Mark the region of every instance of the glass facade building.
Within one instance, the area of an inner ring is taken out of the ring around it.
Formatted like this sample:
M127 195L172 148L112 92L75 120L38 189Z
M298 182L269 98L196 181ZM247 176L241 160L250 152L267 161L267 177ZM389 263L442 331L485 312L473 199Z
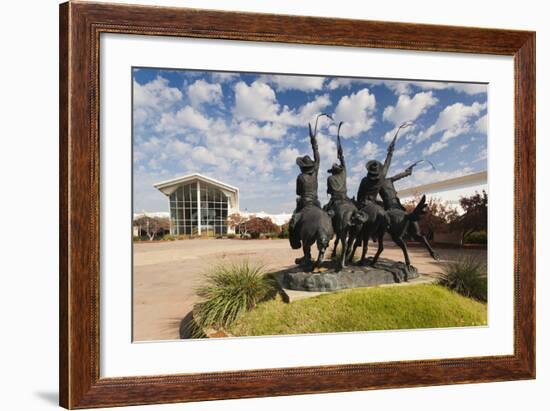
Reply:
M170 232L174 235L197 235L216 236L228 234L227 218L230 214L238 212L238 188L198 175L192 175L154 185L168 196L170 209Z

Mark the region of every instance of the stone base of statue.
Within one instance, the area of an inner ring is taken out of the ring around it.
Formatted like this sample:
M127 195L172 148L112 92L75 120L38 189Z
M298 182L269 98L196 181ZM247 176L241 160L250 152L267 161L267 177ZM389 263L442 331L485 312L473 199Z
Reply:
M366 287L404 282L420 277L417 270L414 266L407 267L403 262L397 262L392 260L380 258L374 266L370 265L373 259L368 259L367 265L358 265L350 263L348 266L338 271L333 266L334 262L326 262L316 273L299 266L288 270L278 276L279 281L282 287L291 290L325 292L353 288Z

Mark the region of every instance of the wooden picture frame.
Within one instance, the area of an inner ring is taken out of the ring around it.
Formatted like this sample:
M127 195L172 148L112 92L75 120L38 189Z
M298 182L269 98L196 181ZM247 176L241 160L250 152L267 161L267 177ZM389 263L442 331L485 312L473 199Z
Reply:
M67 408L83 408L268 396L527 379L535 378L535 32L306 17L212 11L191 9L70 2L60 5L60 330L60 404ZM101 33L109 33L280 42L290 43L446 52L476 53L513 56L515 76L515 147L514 330L514 355L501 356L310 367L171 375L148 377L100 378L99 365L99 249L100 245L99 196L99 53Z

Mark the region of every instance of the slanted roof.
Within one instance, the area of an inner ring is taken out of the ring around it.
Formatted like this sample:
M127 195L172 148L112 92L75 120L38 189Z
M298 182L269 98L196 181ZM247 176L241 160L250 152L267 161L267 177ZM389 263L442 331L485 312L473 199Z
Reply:
M169 195L175 190L175 188L185 183L190 183L198 180L217 187L223 190L227 191L231 193L238 194L239 190L238 188L209 177L202 175L198 173L191 174L164 181L154 184L154 187L158 189L164 193L164 194Z
M455 189L469 186L485 184L487 183L487 171L483 171L476 173L441 181L426 184L405 189L398 191L398 195L402 197L406 197L424 193L431 193Z

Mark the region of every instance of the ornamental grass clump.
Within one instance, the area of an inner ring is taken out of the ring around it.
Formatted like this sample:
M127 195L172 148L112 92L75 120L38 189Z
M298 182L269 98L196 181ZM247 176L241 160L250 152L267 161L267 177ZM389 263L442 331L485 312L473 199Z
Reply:
M465 296L485 302L487 301L487 267L485 263L479 259L469 256L464 256L455 261L446 263L443 267L443 271L439 275L439 284L440 284Z
M197 294L205 300L195 305L193 312L194 322L203 329L210 328L227 328L244 312L252 309L260 302L274 297L277 292L277 283L272 276L266 275L262 266L252 265L247 261L237 263L219 264L207 275L204 284L197 289Z

